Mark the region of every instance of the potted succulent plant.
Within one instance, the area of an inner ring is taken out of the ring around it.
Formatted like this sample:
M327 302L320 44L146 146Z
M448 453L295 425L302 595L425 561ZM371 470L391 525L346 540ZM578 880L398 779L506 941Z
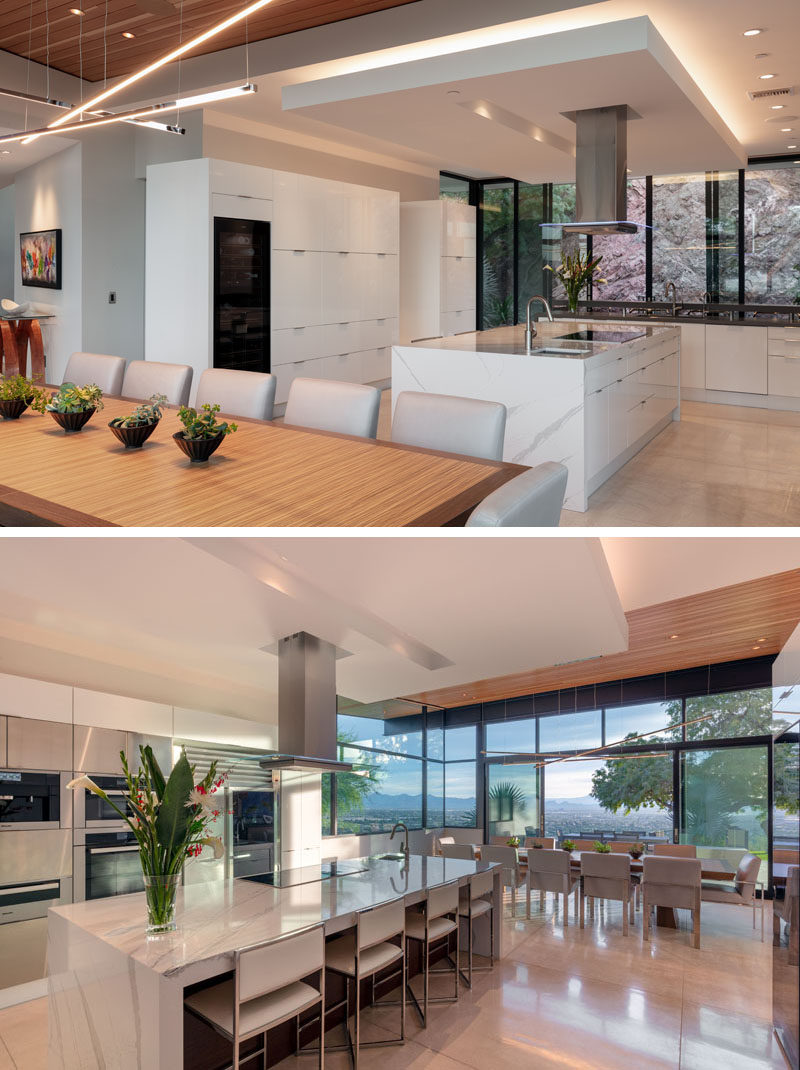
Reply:
M642 857L645 852L645 845L641 843L633 843L630 848L629 853L631 857L637 860Z
M206 462L223 440L225 436L237 430L239 425L216 420L216 415L220 410L220 405L205 403L199 412L194 408L181 406L178 414L185 430L174 433L173 438L178 446L192 462Z
M210 827L223 810L223 804L215 795L223 785L227 774L218 775L216 761L212 761L204 777L196 782L196 768L189 763L183 750L168 777L163 774L150 746L140 747L140 770L131 772L124 751L120 755L126 789L116 801L86 775L80 776L68 783L69 788L90 791L102 798L127 824L137 841L144 880L149 934L168 932L175 929L175 899L186 859L196 857L205 845L213 849L215 858L222 858L223 850L220 838L210 834Z
M604 854L611 853L611 845L598 840L593 842L593 848L595 852Z
M44 391L30 406L38 412L49 412L65 432L79 432L95 412L103 408L101 388L94 384L79 386L66 381L48 398Z
M561 849L568 852L571 852L575 850L576 846L574 841L570 839L564 839L561 843Z
M21 415L37 398L45 396L43 391L29 379L21 374L0 378L0 417L9 420L18 419Z
M584 255L579 250L573 255L562 251L561 264L555 269L550 265L545 265L544 270L552 271L561 282L566 292L569 310L572 314L577 311L580 294L591 284L598 285L606 284L607 280L599 276L598 268L603 256L591 258L588 253Z
M108 425L115 437L123 444L126 449L136 449L141 448L157 426L162 414L161 407L167 400L165 394L152 395L149 401L138 406L127 416L113 418Z

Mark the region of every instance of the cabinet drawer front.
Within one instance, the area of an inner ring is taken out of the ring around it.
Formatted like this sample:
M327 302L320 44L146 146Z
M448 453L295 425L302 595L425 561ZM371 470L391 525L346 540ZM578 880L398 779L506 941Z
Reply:
M461 333L470 332L474 332L476 328L476 313L474 309L469 309L450 312L442 313L440 319L441 332L444 337Z
M271 342L271 362L273 366L294 363L324 356L331 351L327 349L326 328L321 326L289 328L272 331Z
M768 351L769 355L795 357L800 358L800 335L796 339L787 337L778 339L774 339L770 338L768 344Z
M770 355L768 372L769 384L769 394L786 397L800 397L800 359L790 357Z
M476 286L476 263L475 258L449 256L442 258L442 312L448 312L473 308L476 304L475 294Z
M627 359L624 355L620 355L599 366L594 366L587 369L585 375L585 391L589 393L606 386L625 376L627 369Z
M272 326L277 329L322 324L322 254L317 252L272 250Z

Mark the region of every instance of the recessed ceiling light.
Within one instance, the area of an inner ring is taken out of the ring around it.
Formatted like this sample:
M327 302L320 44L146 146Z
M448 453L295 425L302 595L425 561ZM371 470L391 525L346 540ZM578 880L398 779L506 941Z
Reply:
M759 76L760 81L761 80L768 80L773 78L777 76L773 73L767 73Z
M762 33L762 29L756 28L752 28L743 32L743 35L749 37L758 35Z
M668 637L672 640L674 640L678 638L679 637L677 633L673 634L672 634Z
M790 144L792 145L787 145L787 148L790 149L797 149L797 145L795 144Z
M781 110L785 108L785 105L781 104L777 104L779 105L774 105L770 106L772 111L773 110Z
M81 9L77 8L70 8L70 13L76 16L84 16L85 12Z
M759 53L755 54L754 59L759 60L764 59L769 57L770 53L762 52L763 53Z
M792 129L794 128L781 128L781 132L792 132Z
M11 154L11 150L0 150L0 155L4 155L3 156Z
M455 89L452 89L447 91L447 95L460 95L460 91Z
M129 31L124 31L123 33L122 31L122 36L127 39L133 39L135 36L135 34Z

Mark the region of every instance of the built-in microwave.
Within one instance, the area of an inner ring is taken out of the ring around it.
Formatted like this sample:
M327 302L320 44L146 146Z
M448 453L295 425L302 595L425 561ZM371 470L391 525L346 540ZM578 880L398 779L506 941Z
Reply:
M73 866L74 874L73 891L75 902L144 891L144 886L137 841L132 831L107 831L99 832L76 829L74 833Z
M56 829L69 826L70 808L67 787L70 777L70 773L20 771L16 770L0 770L0 830L33 830Z
M121 831L128 830L129 826L110 802L88 789L76 793L74 819L75 828L102 829ZM121 810L125 811L129 816L133 816L130 808L126 803L126 782L124 777L90 775L91 779L102 789L111 801Z

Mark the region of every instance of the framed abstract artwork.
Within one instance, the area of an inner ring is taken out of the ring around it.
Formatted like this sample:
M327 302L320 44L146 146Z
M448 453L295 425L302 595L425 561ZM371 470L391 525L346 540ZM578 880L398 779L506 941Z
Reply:
M62 289L61 270L61 240L62 232L61 228L20 234L20 249L21 281L24 286L58 289Z

